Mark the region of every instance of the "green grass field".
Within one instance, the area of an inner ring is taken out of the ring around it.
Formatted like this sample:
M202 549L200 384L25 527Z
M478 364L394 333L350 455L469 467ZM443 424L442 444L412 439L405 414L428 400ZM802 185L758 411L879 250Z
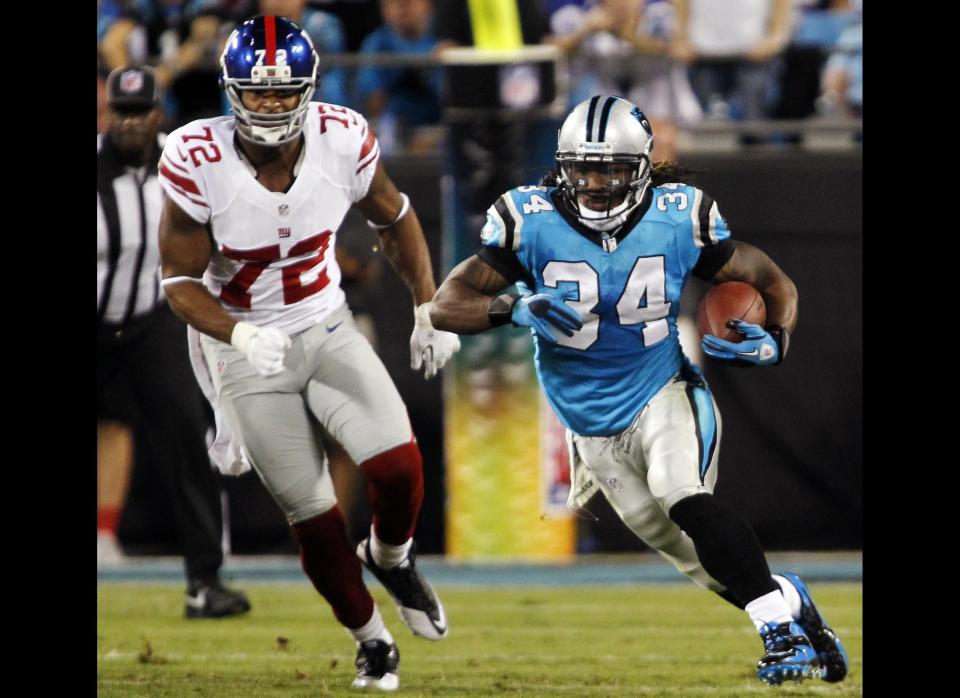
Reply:
M399 620L392 602L379 587L371 588L401 652L399 696L690 696L731 697L762 695L795 696L862 696L862 584L810 584L820 609L844 642L852 664L849 677L837 685L816 680L774 688L759 683L752 669L763 648L746 615L692 584L576 587L439 587L452 629L448 638L436 644L413 636ZM238 697L243 696L356 696L349 687L353 677L354 644L306 580L301 584L237 584L249 594L254 609L244 617L221 620L183 620L182 586L111 583L98 584L97 672L98 696Z

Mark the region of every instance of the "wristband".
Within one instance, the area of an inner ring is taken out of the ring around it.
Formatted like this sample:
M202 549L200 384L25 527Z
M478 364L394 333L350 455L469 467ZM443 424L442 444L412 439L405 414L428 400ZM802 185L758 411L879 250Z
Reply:
M260 328L252 324L244 322L237 322L234 327L231 334L231 345L241 352L246 353L247 344L252 336L258 332Z
M789 348L791 335L785 327L774 324L764 328L774 339L777 343L779 348L779 356L775 366L783 362Z
M488 308L488 317L491 327L497 327L511 322L513 308L520 296L515 294L502 294L493 298L490 302Z
M433 329L431 321L430 322L429 311L432 303L428 301L414 307L415 326Z

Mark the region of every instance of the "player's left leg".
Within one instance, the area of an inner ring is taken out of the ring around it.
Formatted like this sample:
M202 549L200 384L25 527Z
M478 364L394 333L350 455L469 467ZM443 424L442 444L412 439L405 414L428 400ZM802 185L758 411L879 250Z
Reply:
M697 557L709 575L721 583L733 597L741 602L764 641L765 653L758 663L758 679L776 685L788 679L801 680L819 675L820 662L802 628L795 623L778 584L773 580L759 541L747 521L724 502L713 495L721 430L719 412L705 384L694 375L668 384L652 399L642 414L632 445L643 454L647 485L663 511L692 539Z
M357 555L386 588L397 603L401 617L416 635L433 640L442 639L448 631L443 605L433 589L416 567L413 535L423 498L422 458L411 428L406 408L379 357L353 323L348 308L344 305L330 316L323 326L336 328L322 336L314 329L304 335L304 342L323 345L315 355L322 358L315 367L306 391L308 405L323 426L344 448L368 480L367 494L373 515L370 536L358 545Z

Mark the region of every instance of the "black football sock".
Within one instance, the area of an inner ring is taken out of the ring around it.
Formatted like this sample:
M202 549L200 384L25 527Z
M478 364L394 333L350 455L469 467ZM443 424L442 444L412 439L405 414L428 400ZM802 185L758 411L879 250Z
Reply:
M684 498L671 508L668 516L692 538L700 563L708 573L728 589L722 597L741 608L747 603L773 591L779 591L779 587L773 579L758 539L748 523L728 505L712 495L704 493Z

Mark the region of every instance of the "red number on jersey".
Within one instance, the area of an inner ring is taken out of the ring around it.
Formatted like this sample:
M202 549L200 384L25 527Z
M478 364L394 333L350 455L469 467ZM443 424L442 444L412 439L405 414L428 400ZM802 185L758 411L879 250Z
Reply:
M326 133L326 120L332 120L340 124L345 128L349 128L350 124L358 125L355 114L346 108L335 106L319 104L318 109L320 115L320 134ZM342 114L345 116L338 116L334 114Z
M185 135L181 138L185 143L190 140L196 140L209 141L209 145L197 145L187 149L195 167L199 167L201 164L195 152L199 151L210 164L221 160L221 153L216 144L212 142L213 136L210 127L204 127L204 134L190 135Z
M306 285L302 284L301 275L319 264L323 261L332 235L331 231L324 231L294 245L288 252L287 258L303 255L316 250L317 255L298 262L282 269L283 292L285 305L291 305L322 290L330 282L325 268L321 271L316 280ZM247 262L221 290L220 299L234 306L250 310L252 299L249 289L263 271L270 263L281 259L279 244L266 247L250 250L236 250L224 246L222 251L225 256L235 260Z

